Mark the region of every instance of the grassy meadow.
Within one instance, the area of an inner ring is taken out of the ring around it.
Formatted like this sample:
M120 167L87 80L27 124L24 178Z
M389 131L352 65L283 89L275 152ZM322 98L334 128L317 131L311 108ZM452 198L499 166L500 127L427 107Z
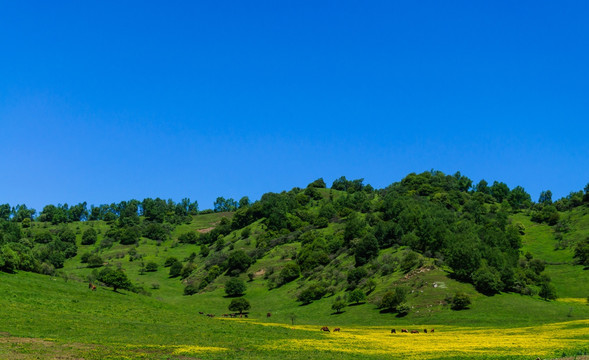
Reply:
M98 244L110 226L101 220L66 224L76 233L78 250L76 257L69 258L60 272L50 276L20 271L15 274L0 273L0 359L315 359L549 359L569 356L581 359L589 353L589 271L574 262L571 246L559 247L552 226L531 222L528 214L518 213L510 219L525 226L522 252L546 261L546 274L551 278L559 297L556 301L546 301L534 296L507 293L485 296L476 291L473 285L452 279L450 268L434 265L434 259L426 259L422 266L407 273L399 270L377 277L375 287L360 304L350 304L339 314L330 308L336 298L346 296L343 288L307 305L296 302L296 296L305 285L305 280L301 278L278 287L269 286L269 276L282 268L301 248L301 242L282 243L272 249L238 277L248 285L244 297L252 304L247 318L223 318L231 299L225 295L224 285L229 277L223 273L198 294L183 296L185 281L169 277L169 269L163 266L165 259L172 256L184 261L193 253L200 254L200 245L178 243L177 236L188 231L208 231L232 213L215 213L194 216L192 222L176 226L166 241L157 241L143 238L135 245L114 244L109 248L100 249L99 254L108 264L122 267L131 281L145 289L143 294L99 286L96 292L87 287L93 270L80 262L82 254L94 250L99 245L81 245L81 235L89 226L98 230ZM406 301L411 310L407 316L384 312L377 308L376 300L391 287L400 284L410 289ZM250 225L251 236L245 239L235 230L222 238L223 247L218 252L228 252L235 249L252 250L265 226L259 221ZM571 227L565 238L573 242L589 234L589 213L582 207L567 213ZM344 252L321 270L327 274L353 268L353 258ZM467 310L451 311L447 299L458 291L468 294L473 302ZM404 247L382 249L377 259L384 263L403 253ZM205 259L198 255L193 276L206 274ZM331 223L324 231L328 234L342 232L343 224ZM159 265L155 272L143 272L144 265L152 261ZM321 332L321 326L342 328L340 332ZM45 223L33 223L32 230L52 227ZM419 334L403 334L400 329L419 330ZM130 249L141 255L139 259L131 257ZM213 319L200 313L216 315Z

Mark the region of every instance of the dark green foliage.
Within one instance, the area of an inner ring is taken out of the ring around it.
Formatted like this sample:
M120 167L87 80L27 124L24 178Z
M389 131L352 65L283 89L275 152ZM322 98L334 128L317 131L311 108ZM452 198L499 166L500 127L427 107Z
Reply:
M292 281L296 279L300 276L300 269L299 265L294 262L289 262L284 266L280 272L279 279L279 284L281 285Z
M312 284L300 292L297 296L297 300L304 304L308 304L315 300L319 300L326 294L326 290L324 286L320 284Z
M125 228L121 229L118 233L118 239L122 245L129 245L136 244L138 241L140 237L140 232L138 228L136 227L128 227L130 228Z
M222 197L218 197L215 202L214 205L214 211L217 212L229 212L237 210L238 204L233 198L226 199Z
M183 268L183 264L179 261L175 261L170 267L169 273L169 277L173 278L181 275Z
M379 308L388 311L395 311L401 304L405 302L407 294L407 289L403 287L397 287L390 291L386 292L383 296L379 304Z
M201 245L200 247L199 254L204 258L208 256L210 252L210 250L208 246L206 245Z
M229 274L235 271L238 273L245 272L254 261L242 250L237 250L232 252L229 256L227 260L227 270Z
M377 239L372 234L368 234L355 244L354 249L354 253L356 264L356 266L361 266L367 263L372 259L378 256L379 249Z
M96 230L93 229L95 228L89 228L83 232L81 244L84 245L92 245L96 243L97 239L97 235Z
M500 274L495 268L487 266L484 262L483 264L472 276L473 282L477 291L478 291L486 295L491 295L495 294L499 292L503 289L504 284L502 283Z
M357 288L350 293L348 295L348 302L358 304L366 299L366 295L362 290Z
M87 259L87 263L89 268L94 268L103 266L104 261L103 260L99 255L93 254L95 255L90 255Z
M451 308L454 310L460 310L467 309L468 307L471 303L470 297L466 294L461 292L457 292L454 296L451 301Z
M74 232L68 227L61 228L58 234L58 238L63 242L75 244L76 240L76 236Z
M106 267L99 272L97 279L106 285L106 286L113 287L113 291L117 291L117 289L129 289L132 285L124 271L121 269L114 269L111 267Z
M308 184L307 188L311 187L316 188L326 188L326 184L322 177L318 179L314 181L309 184Z
M246 289L246 286L244 282L238 278L237 277L233 277L228 280L225 284L225 291L226 295L230 297L241 296L245 293Z
M194 271L196 269L196 265L190 261L183 266L181 271L180 274L181 279L185 279L191 275Z
M589 238L588 236L585 240L579 241L575 247L574 252L574 257L577 259L578 263L586 267L589 267Z
M144 229L142 235L147 238L154 240L164 241L167 237L169 232L165 225L159 223L154 222L147 224Z
M158 267L158 265L157 263L152 261L153 262L148 262L145 267L145 271L148 272L153 272L157 271Z
M241 314L245 311L249 310L251 306L249 302L245 298L241 297L239 298L233 299L227 308L231 311L237 311Z
M195 244L198 240L198 237L194 231L190 231L185 233L184 233L179 236L178 239L181 243Z
M184 295L192 295L197 293L198 291L198 287L191 283L192 284L188 284L184 289Z
M179 261L176 257L167 257L164 263L164 267L169 267L173 265L175 263Z
M353 211L348 217L346 221L346 225L344 231L344 239L348 244L352 239L361 237L364 233L366 225L365 223L359 214Z
M538 294L542 299L547 300L553 300L557 299L557 295L556 290L553 284L547 281L545 281L541 283L539 292Z
M531 220L540 223L546 222L549 225L553 225L557 224L560 218L560 215L557 210L555 206L551 205L544 205L539 207L539 208L532 212Z
M347 306L347 302L341 299L336 299L332 305L331 308L337 313L341 313L341 310Z
M401 270L404 272L408 272L413 269L420 265L420 259L419 254L413 251L409 251L407 252L406 252L402 259L400 263Z
M48 230L41 230L41 231L35 234L34 237L36 242L44 244L51 242L53 239L52 235L51 234Z

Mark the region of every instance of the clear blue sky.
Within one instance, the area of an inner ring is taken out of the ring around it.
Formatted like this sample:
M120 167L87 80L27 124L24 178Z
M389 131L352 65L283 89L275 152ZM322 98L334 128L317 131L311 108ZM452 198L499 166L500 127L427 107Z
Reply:
M0 203L26 204L40 211L45 204L82 202L97 204L152 197L199 200L200 209L209 208L217 196L258 199L264 192L287 190L323 177L329 185L336 177L361 178L379 189L411 173L435 169L451 174L458 171L474 180L503 181L511 188L521 184L536 201L541 190L551 189L556 199L583 188L589 181L589 2L585 1L322 1L0 1Z

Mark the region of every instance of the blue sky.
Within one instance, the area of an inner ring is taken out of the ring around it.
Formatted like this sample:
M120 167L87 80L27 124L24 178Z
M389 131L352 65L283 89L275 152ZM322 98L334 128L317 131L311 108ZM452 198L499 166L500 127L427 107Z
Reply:
M40 210L47 204L87 202L97 204L149 197L198 200L201 209L210 207L217 196L258 199L264 192L301 187L322 176L329 185L336 177L360 178L380 189L410 173L437 169L450 174L458 171L474 180L503 181L512 188L521 184L536 201L541 190L551 189L556 199L583 188L589 181L589 5L586 1L450 2L428 1L239 1L189 2L109 1L0 1L0 170L0 203L26 204Z

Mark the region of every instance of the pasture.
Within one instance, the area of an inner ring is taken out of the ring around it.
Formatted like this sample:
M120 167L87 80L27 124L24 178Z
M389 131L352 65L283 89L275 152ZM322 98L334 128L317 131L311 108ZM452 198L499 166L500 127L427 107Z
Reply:
M584 303L551 303L552 307L564 309L574 305L577 316L568 318L558 310L553 320L564 319L546 324L546 316L533 325L514 325L518 319L508 325L492 318L486 322L482 313L492 310L484 303L473 305L473 312L454 312L428 318L388 318L389 325L371 326L369 320L358 325L349 323L344 314L314 319L303 311L294 325L281 322L285 319L279 314L268 319L262 309L253 307L249 319L232 319L219 317L211 318L198 314L198 308L208 310L206 298L196 302L196 297L184 297L183 303L167 303L154 298L126 292L116 293L103 287L94 292L83 283L22 272L14 275L0 274L0 332L0 358L5 359L222 359L271 359L278 358L301 359L443 359L462 358L485 359L509 359L552 358L567 355L586 354L589 349L589 322ZM319 331L323 325L342 328L339 333ZM399 333L402 328L418 330L419 334ZM425 327L435 329L435 333L423 334ZM451 314L455 319L451 325L447 322ZM532 321L528 319L519 319L520 324ZM398 334L391 334L391 328L396 328ZM539 306L535 311L546 310ZM543 302L532 299L542 306Z

